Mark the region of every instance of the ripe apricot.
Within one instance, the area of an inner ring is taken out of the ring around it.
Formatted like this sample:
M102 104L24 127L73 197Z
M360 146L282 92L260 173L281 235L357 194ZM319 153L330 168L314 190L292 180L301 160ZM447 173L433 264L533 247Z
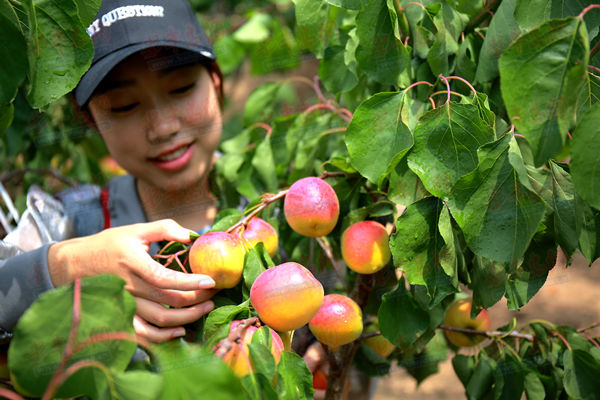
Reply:
M302 235L310 237L320 237L329 234L334 228L337 223L339 215L339 202L336 194L332 187L322 179L315 177L306 177L295 182L290 188L284 199L284 214L287 222L293 230Z
M266 250L270 257L274 257L278 250L278 236L276 230L268 223L264 220L258 217L252 217L243 231L240 227L232 232L237 237L241 237L243 241L247 241L251 246L255 246L261 241L264 245Z
M284 332L297 329L308 323L318 310L323 300L324 292L323 287L307 268L295 262L287 262L266 270L257 277L250 290L250 300L260 318L264 323L278 331Z
M472 302L471 298L456 300L448 309L445 315L444 324L451 327L472 329L486 331L491 327L491 319L488 312L484 309L479 313L475 319L471 319L470 313L471 313ZM445 330L445 334L450 342L459 347L466 347L475 345L485 339L485 336L472 334L474 335Z
M197 238L192 245L189 252L189 262L193 273L204 274L212 277L216 284L215 289L234 288L241 280L244 263L245 254L245 250L241 242L234 235L224 232L208 232Z
M237 376L242 377L253 371L252 363L248 346L251 343L254 333L259 329L254 326L249 326L244 330L239 343L235 343L231 350L225 354L223 359L230 367ZM280 337L273 329L269 328L271 335L271 345L270 349L276 363L278 363L284 349L282 341ZM234 330L242 321L237 320L232 322L230 332Z
M335 350L340 346L351 342L358 338L361 334L363 330L362 311L356 302L347 296L339 294L330 294L324 296L322 305L319 310L309 322L309 328L319 342L327 345Z
M389 236L384 226L376 221L362 221L354 224L347 228L342 235L341 246L342 256L349 268L360 274L371 274L380 270L387 264L391 257L389 245Z
M387 358L393 351L397 347L382 335L379 335L370 337L362 341L363 344L377 353L382 357ZM379 330L379 326L376 321L368 324L364 329L364 333L375 332Z

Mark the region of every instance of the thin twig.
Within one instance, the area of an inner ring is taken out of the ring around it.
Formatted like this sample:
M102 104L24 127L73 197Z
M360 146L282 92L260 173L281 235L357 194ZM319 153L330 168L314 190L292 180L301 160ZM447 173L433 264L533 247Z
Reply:
M534 341L533 335L529 334L522 333L517 331L508 332L496 331L484 331L466 328L461 328L444 325L443 324L438 326L440 329L450 331L468 334L471 335L477 335L484 336L489 338L508 337L520 338L532 342Z
M250 213L237 223L228 228L225 232L230 233L239 227L243 226L246 227L248 223L253 217L257 215L263 210L270 204L279 199L285 197L289 190L283 190L276 194L269 194L264 197L259 205Z

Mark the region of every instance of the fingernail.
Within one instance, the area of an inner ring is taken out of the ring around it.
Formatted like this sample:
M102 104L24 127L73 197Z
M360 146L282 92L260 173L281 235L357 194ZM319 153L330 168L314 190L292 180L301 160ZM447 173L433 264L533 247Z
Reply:
M185 335L185 333L186 333L184 328L177 328L173 330L172 334L172 338L180 337Z
M210 288L214 286L215 285L215 281L210 277L206 276L199 280L199 284L200 288Z

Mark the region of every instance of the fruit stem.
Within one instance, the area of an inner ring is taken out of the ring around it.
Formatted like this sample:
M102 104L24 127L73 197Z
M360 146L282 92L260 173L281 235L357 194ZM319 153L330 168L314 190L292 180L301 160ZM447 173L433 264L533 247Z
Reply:
M378 330L376 331L370 332L361 334L361 335L358 339L358 341L362 341L376 336L382 335L382 333Z
M284 331L278 332L279 335L282 340L284 348L284 351L288 351L288 352L292 351L292 347L291 346L293 338L294 330L290 330L292 331Z

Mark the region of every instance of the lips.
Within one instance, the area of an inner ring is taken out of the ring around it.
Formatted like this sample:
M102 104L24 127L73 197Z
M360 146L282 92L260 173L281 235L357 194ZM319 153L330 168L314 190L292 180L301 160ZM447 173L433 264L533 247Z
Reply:
M171 172L179 170L185 167L189 162L192 156L194 149L193 142L187 144L176 146L168 150L161 153L157 156L149 159L151 163L163 170Z

